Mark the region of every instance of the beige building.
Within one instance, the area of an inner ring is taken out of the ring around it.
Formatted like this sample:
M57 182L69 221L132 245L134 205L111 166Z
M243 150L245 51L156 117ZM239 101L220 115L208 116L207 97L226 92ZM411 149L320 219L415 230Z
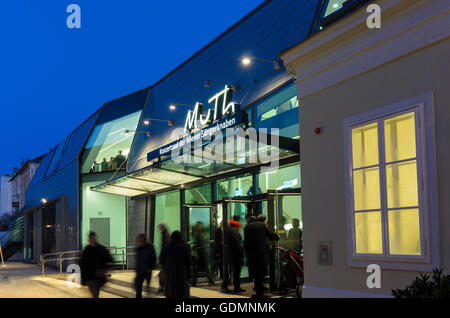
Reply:
M366 5L336 20L308 39L284 52L282 58L291 72L295 74L300 106L302 205L304 229L305 284L304 297L341 297L390 296L392 288L404 288L421 272L428 272L437 267L450 273L450 150L450 0L380 0L372 2L381 7L381 28L370 29L366 23L369 16ZM369 288L366 281L370 274L366 270L370 263L381 267L380 288Z
M35 174L39 167L42 157L41 156L31 160L23 160L20 169L16 171L9 181L11 188L12 203L13 209L12 213L16 213L22 210L25 206L25 194L28 187Z

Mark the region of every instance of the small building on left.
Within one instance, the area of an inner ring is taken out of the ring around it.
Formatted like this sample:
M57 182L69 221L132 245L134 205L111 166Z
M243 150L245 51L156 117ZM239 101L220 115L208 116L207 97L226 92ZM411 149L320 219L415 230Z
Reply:
M23 218L25 203L26 192L33 178L37 171L44 156L39 156L31 160L27 159L22 160L20 168L14 168L12 173L8 174L1 174L0 179L0 242L3 252L5 258L9 257L17 253L22 253L23 231Z

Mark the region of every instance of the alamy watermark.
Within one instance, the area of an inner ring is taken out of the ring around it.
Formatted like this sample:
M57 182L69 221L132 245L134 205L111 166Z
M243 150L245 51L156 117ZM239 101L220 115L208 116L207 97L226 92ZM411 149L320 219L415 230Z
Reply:
M79 5L77 4L69 4L66 9L66 12L71 14L67 17L66 22L66 26L70 29L75 29L73 28L80 29L81 27L81 9Z
M172 134L172 140L179 140L160 150L163 155L170 155L174 163L185 165L194 165L194 168L211 170L220 169L219 165L234 167L245 167L251 165L261 165L261 172L275 171L279 166L281 152L286 150L280 149L280 134L278 128L262 128L256 129L251 127L246 129L240 127L236 128L226 127L233 125L232 120L219 124L223 126L213 125L197 131L186 136L183 128L175 128Z
M369 29L380 29L381 27L381 8L379 5L375 4L371 4L367 6L367 8L366 12L371 14L367 17L366 24Z
M377 264L369 264L366 269L366 272L371 274L367 277L366 281L366 285L369 289L373 289L377 288L377 289L381 288L381 269L379 265Z

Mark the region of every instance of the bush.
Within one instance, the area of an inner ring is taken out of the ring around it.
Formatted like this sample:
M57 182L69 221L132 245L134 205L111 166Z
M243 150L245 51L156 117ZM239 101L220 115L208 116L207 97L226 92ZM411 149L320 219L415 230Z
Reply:
M397 298L450 298L450 275L442 275L443 270L434 269L431 276L427 274L420 274L420 276L415 278L415 280L408 286L404 289L392 289L392 295Z

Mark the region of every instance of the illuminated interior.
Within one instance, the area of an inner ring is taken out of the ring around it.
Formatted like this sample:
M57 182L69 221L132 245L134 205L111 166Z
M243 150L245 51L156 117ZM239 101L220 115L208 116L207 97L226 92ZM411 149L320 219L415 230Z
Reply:
M93 131L86 145L83 157L82 173L104 172L109 171L115 171L121 167L125 170L125 165L122 165L124 159L128 157L129 152L138 123L140 117L141 111L136 112L128 115L96 126Z
M343 7L344 2L348 1L346 0L329 0L328 6L327 6L324 17L326 17L330 15Z
M417 173L415 113L410 112L401 115L382 120L352 129L353 188L353 200L355 216L355 246L357 254L421 255L419 207ZM380 164L379 153L380 147L384 147L384 164ZM384 129L384 140L378 141L379 129ZM388 241L388 251L383 251L383 239ZM383 225L387 221L387 235L383 238ZM385 183L380 185L380 173L385 174ZM386 197L386 203L382 205L383 192Z

